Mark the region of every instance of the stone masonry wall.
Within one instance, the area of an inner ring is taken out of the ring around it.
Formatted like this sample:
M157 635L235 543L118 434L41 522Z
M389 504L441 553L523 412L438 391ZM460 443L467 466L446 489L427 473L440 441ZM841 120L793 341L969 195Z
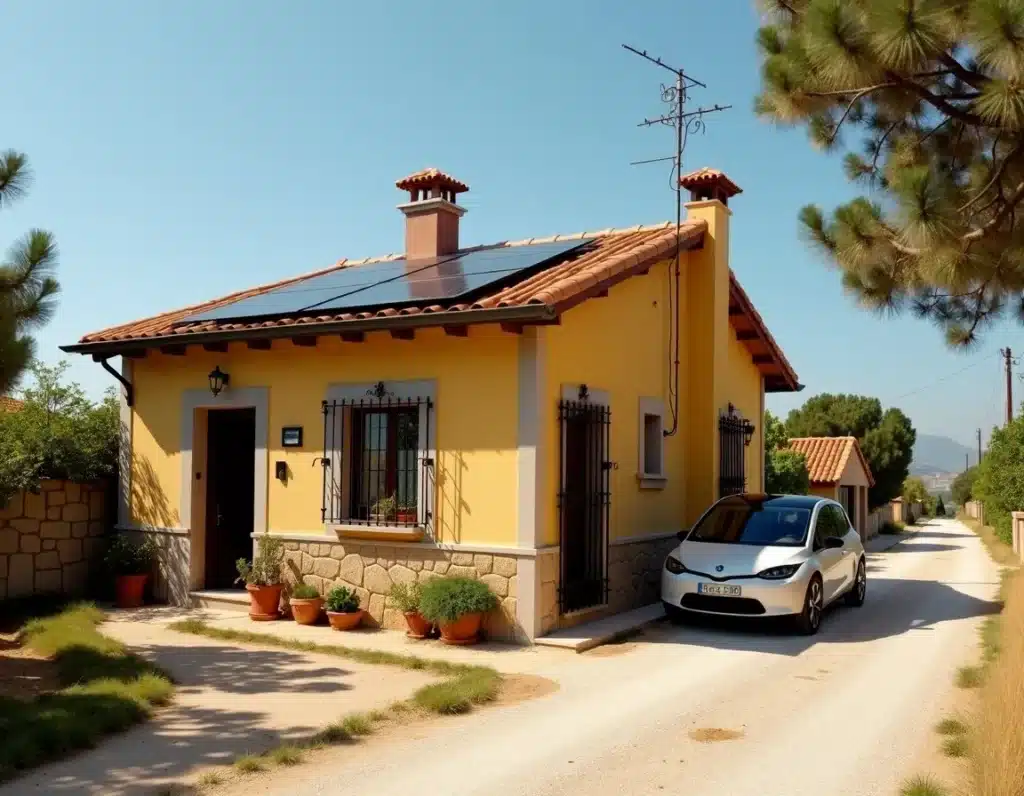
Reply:
M661 574L666 556L679 544L679 540L673 535L667 538L612 545L609 549L609 607L614 613L640 607L660 601Z
M57 480L44 480L38 493L25 492L16 494L0 512L0 599L50 593L81 594L86 589L90 565L102 548L105 529L106 485L102 483L82 484Z
M439 548L392 544L359 540L347 540L322 542L290 541L282 534L285 545L285 581L291 583L301 581L314 586L324 595L335 586L348 586L358 594L369 624L397 629L406 628L405 618L390 603L388 593L393 583L423 581L440 576L461 576L477 578L486 583L500 600L500 606L486 618L484 629L489 639L519 641L526 639L516 620L518 588L517 559L509 556L443 550Z

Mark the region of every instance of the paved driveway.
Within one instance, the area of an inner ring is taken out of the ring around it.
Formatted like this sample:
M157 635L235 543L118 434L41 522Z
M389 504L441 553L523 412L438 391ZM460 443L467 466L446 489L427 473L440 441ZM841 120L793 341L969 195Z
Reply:
M781 795L880 796L893 795L922 748L936 742L931 727L941 714L941 694L949 690L955 668L971 655L980 618L992 611L998 572L974 535L955 521L936 521L890 551L870 555L869 601L861 610L841 608L829 614L820 634L812 640L762 630L657 626L635 641L533 669L560 681L560 691L541 699L433 723L428 727L324 753L317 762L223 791L243 794L399 796L426 791L461 796L492 794L518 795L687 793L692 795L767 796ZM712 743L697 742L691 735L710 728L734 731L736 739Z

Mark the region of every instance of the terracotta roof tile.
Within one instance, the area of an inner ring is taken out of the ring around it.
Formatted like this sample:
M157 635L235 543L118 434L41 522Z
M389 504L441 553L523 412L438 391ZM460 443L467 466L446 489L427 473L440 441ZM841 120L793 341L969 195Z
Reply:
M727 197L742 193L742 189L730 179L720 170L708 167L704 167L682 176L679 181L681 187L691 190L714 185L720 187Z
M20 400L7 396L0 396L0 412L15 412L20 410L24 406L24 402Z
M869 484L874 485L873 475L856 438L851 436L842 437L817 437L793 438L789 440L789 448L805 455L811 484L835 484L839 482L851 456L856 456L860 461L868 478Z
M449 189L456 193L469 192L469 186L454 177L435 168L431 167L416 172L395 182L396 187L403 190L412 190L432 184L436 184Z

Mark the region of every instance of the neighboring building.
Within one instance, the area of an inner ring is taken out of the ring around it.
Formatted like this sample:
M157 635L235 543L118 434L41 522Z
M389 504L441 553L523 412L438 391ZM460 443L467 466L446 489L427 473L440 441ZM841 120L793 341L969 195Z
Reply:
M794 438L789 440L790 447L805 455L811 483L811 493L834 499L843 505L856 529L864 536L868 518L868 489L875 484L868 464L855 437L820 437Z
M529 640L554 628L655 600L663 557L681 529L724 492L763 489L763 393L799 390L796 375L729 268L729 199L740 190L717 170L702 170L681 180L692 196L683 225L662 224L463 248L458 237L462 209L454 201L468 186L431 168L396 183L410 198L398 207L405 216L405 253L367 260L341 262L324 270L86 336L64 350L106 358L123 357L125 456L120 527L156 534L164 546L160 569L171 601L185 603L193 590L231 588L236 558L252 554L254 536L267 532L287 539L292 573L324 589L341 582L355 585L375 621L398 626L403 620L384 600L389 583L447 572L484 578L501 597L508 624L493 623L492 633ZM681 328L673 343L673 312Z
M7 396L0 395L0 412L18 412L24 405L24 401Z

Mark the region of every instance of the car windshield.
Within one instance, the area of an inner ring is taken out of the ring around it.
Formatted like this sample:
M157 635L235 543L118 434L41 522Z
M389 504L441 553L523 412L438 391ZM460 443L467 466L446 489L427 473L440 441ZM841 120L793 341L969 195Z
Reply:
M810 508L781 505L779 501L768 499L760 500L747 497L735 497L721 501L712 508L691 531L685 541L760 546L785 546L800 547L805 543L811 513Z

